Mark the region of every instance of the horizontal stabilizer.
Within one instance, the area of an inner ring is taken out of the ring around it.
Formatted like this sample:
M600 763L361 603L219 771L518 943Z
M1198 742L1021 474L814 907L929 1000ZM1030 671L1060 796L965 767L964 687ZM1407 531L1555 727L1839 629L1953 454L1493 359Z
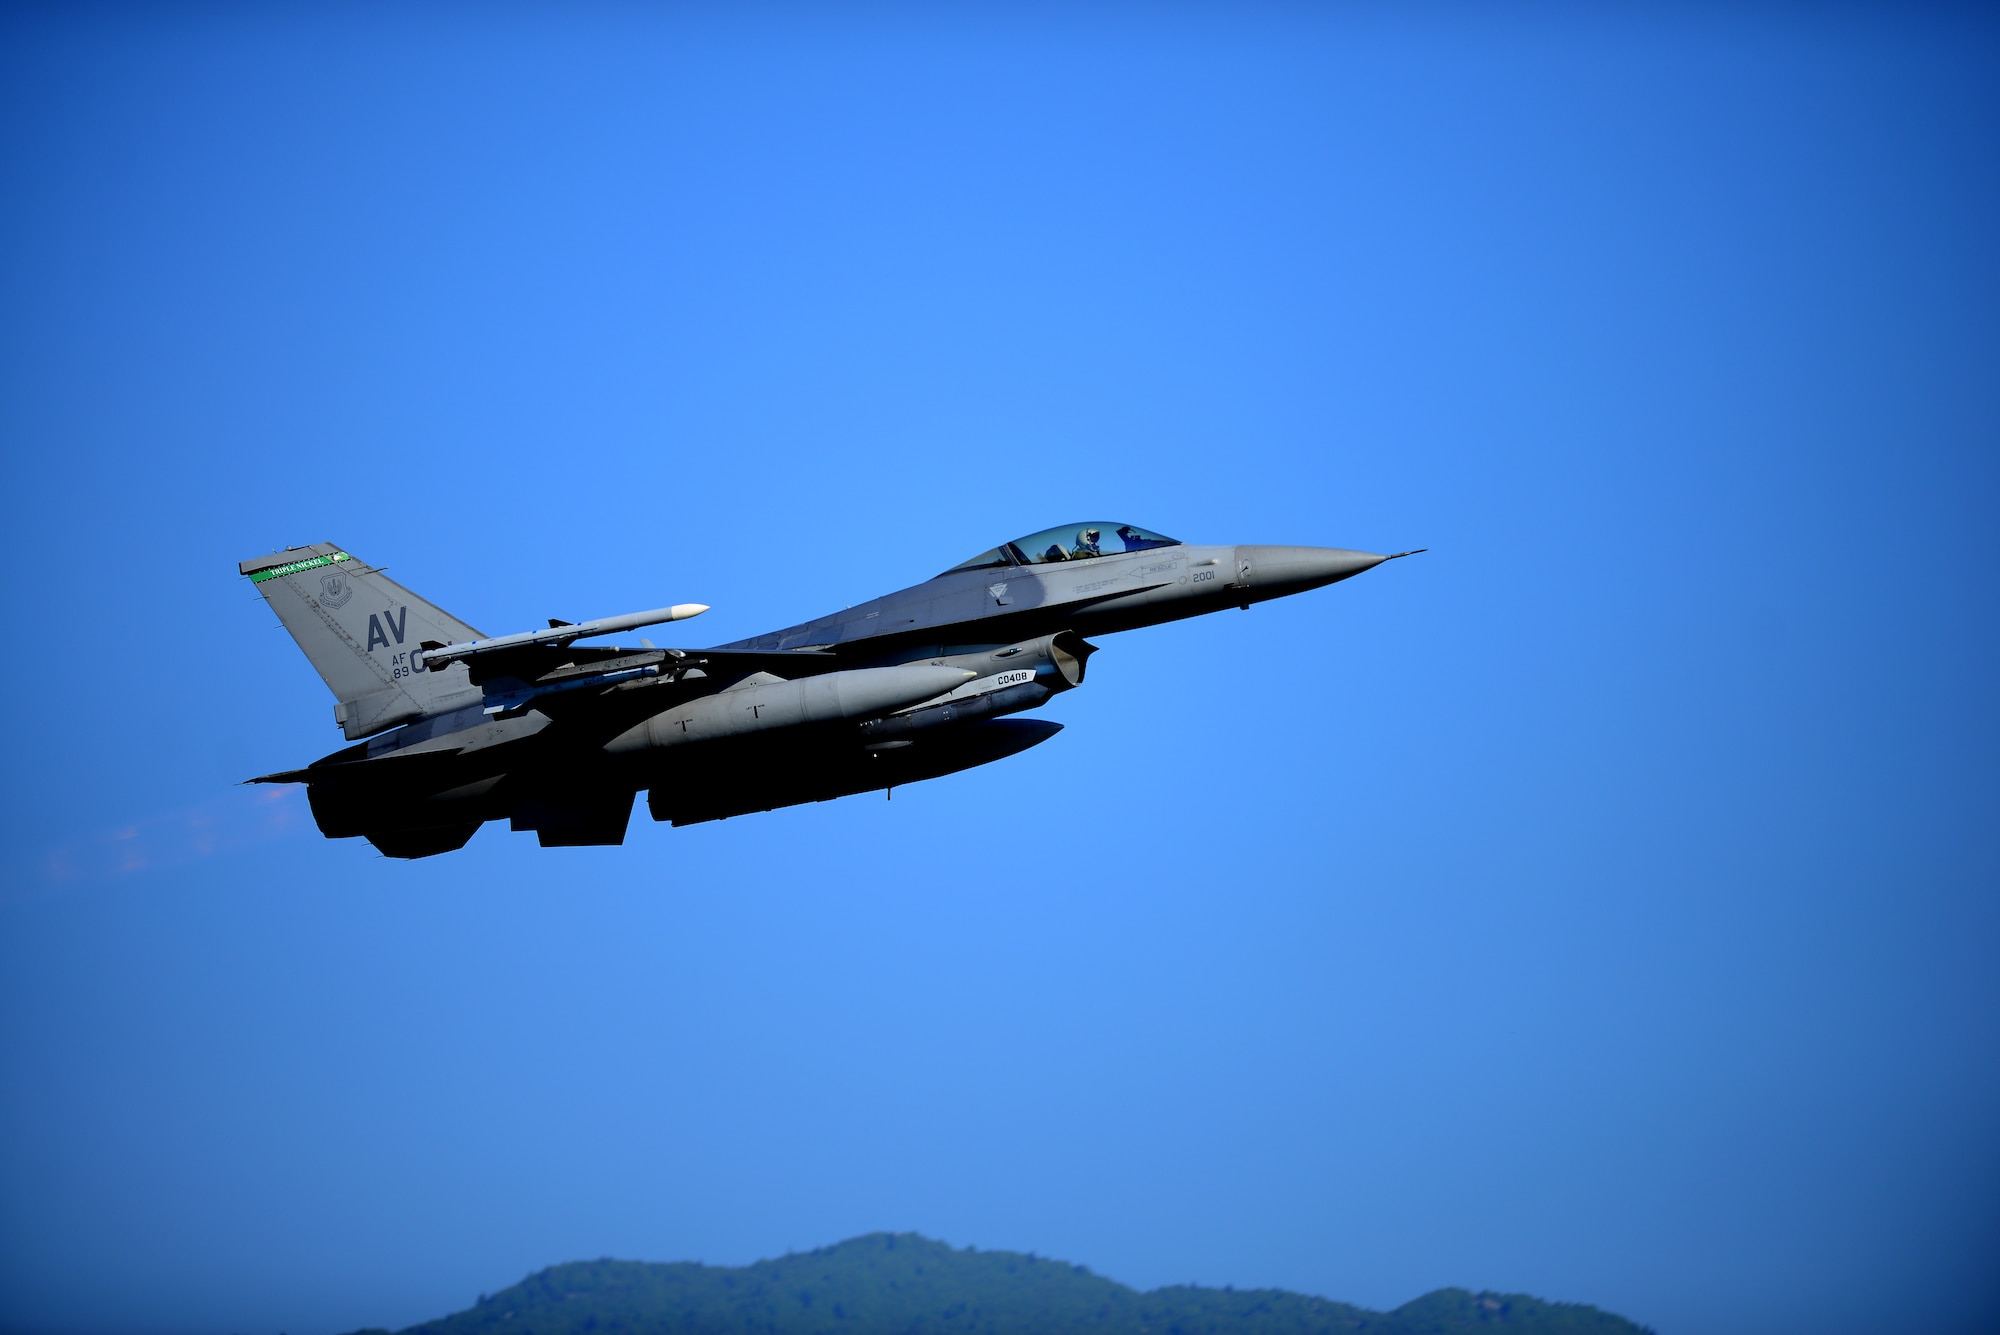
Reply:
M390 775L399 775L428 766L439 767L458 756L463 748L455 747L433 750L394 752L372 758L365 758L358 754L362 749L356 746L303 768L258 776L242 781L246 784L263 784L373 782Z

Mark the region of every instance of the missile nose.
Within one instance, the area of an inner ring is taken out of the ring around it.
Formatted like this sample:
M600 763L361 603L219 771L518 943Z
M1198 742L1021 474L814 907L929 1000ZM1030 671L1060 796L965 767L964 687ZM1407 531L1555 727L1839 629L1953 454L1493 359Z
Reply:
M1346 549L1298 546L1238 546L1237 551L1238 585L1263 594L1273 596L1316 588L1354 576L1393 558L1389 555Z

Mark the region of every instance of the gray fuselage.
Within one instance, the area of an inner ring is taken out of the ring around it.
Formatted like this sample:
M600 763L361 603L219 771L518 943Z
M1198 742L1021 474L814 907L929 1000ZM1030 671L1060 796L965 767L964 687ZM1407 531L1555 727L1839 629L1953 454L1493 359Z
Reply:
M1042 564L1011 564L949 571L926 582L793 627L719 647L740 650L828 649L851 661L907 661L925 649L1007 643L1067 629L1086 636L1113 633L1268 600L1327 585L1365 571L1389 557L1344 549L1276 546L1197 546L1185 544Z
M925 582L796 626L707 650L581 645L559 621L548 630L489 640L327 543L243 563L338 695L350 679L359 693L335 711L347 727L382 730L302 770L264 776L262 781L306 783L319 828L329 837L366 836L389 856L420 857L459 848L485 820L504 819L551 845L622 843L635 793L645 789L654 818L684 824L917 782L1002 758L1049 739L1061 725L1013 717L1083 683L1087 638L1269 600L1347 579L1391 557L1337 548L1185 545L1128 526L1078 525L1007 544ZM464 642L403 645L412 606L421 625L436 625Z

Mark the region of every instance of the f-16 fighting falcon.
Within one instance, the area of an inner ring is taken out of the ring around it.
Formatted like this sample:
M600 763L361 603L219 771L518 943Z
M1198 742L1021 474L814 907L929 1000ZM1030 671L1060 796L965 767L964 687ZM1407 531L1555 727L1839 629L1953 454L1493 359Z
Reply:
M921 584L788 629L707 650L584 644L580 642L692 617L708 609L692 603L490 638L332 543L296 548L239 563L336 697L335 719L352 745L309 765L251 781L305 784L317 825L327 838L364 837L388 857L418 858L460 849L485 821L505 819L546 846L622 844L636 793L645 789L652 818L678 826L909 784L1003 759L1050 739L1061 724L1013 717L1083 683L1096 636L1283 597L1349 578L1395 557L1327 547L1192 546L1131 525L1096 522L1053 528L988 549Z

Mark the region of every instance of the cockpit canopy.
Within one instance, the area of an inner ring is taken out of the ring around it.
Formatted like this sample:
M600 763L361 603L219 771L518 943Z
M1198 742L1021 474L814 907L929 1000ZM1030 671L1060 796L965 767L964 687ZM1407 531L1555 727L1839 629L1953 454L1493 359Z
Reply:
M1026 536L980 554L951 568L947 573L993 567L1088 559L1181 544L1176 540L1127 524L1095 522L1060 526Z

